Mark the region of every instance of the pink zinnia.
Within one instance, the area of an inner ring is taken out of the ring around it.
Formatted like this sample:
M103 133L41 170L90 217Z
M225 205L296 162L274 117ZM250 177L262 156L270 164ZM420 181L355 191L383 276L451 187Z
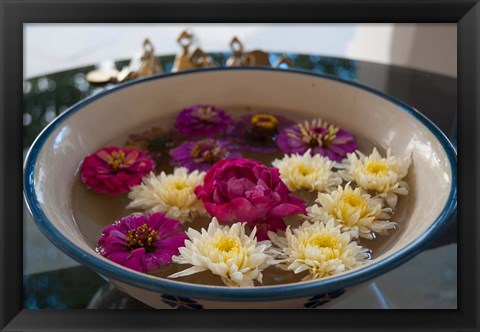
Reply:
M207 173L204 179L204 185L196 188L195 193L203 202L208 213L216 218L222 223L247 222L250 228L257 227L257 239L262 240L268 239L267 232L272 231L284 230L286 226L282 218L297 213L305 213L307 207L301 199L291 194L288 188L280 179L278 169L268 167L255 160L245 159L231 159L217 162Z
M88 156L83 160L80 171L81 175L81 181L89 188L99 193L106 193L116 195L129 191L130 188L141 183L143 177L151 172L154 167L154 163L152 159L148 157L147 152L135 148L127 149L112 146L103 148Z
M179 221L165 217L163 213L159 212L150 215L134 214L124 217L112 225L108 226L103 230L102 235L98 242L97 251L103 256L117 263L134 270L145 273L157 270L160 267L172 263L172 256L179 254L178 248L183 246L187 237L185 233L181 231L182 225Z

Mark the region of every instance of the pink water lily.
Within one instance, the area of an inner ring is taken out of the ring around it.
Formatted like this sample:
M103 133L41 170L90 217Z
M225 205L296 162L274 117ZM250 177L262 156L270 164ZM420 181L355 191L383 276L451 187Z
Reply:
M203 186L199 186L194 190L197 197L202 200L208 213L218 219L220 223L247 222L250 228L257 227L257 236L259 240L268 239L267 234L269 230L275 232L287 228L282 218L297 213L306 214L306 205L301 199L291 194L288 188L280 179L278 169L265 166L258 161L247 159L233 159L218 162L208 171L205 177Z

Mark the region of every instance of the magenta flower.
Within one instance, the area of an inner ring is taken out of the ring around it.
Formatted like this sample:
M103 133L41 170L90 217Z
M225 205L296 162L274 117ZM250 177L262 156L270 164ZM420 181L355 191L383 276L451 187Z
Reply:
M231 126L228 131L229 135L237 145L243 149L255 152L266 153L271 153L277 151L276 138L278 133L285 128L294 124L294 122L284 117L265 113L258 113L256 114L245 115L233 121Z
M176 119L175 127L178 131L180 133L187 136L200 137L210 137L224 132L228 127L231 121L231 117L226 114L224 110L218 109L211 105L195 105L180 112Z
M181 167L185 167L191 172L196 170L203 171L208 171L214 163L221 160L228 159L241 158L242 156L237 147L231 145L226 141L207 138L208 139L201 140L197 142L193 141L186 142L171 151L170 153L173 163Z
M284 153L294 153L303 154L310 148L312 155L319 154L327 157L335 161L342 161L347 153L354 152L357 148L355 137L350 133L333 125L318 119L313 120L293 125L280 132L277 138L277 144Z
M165 217L164 213L158 212L148 215L138 214L134 214L124 217L112 225L108 226L103 230L102 235L98 242L97 252L109 259L128 268L145 273L157 270L160 267L172 263L172 256L180 254L178 248L183 246L187 237L185 233L181 231L182 225L179 221Z
M267 232L272 231L284 230L286 226L282 218L297 213L306 213L306 205L301 199L291 194L288 188L280 179L278 169L267 167L257 161L248 159L231 159L217 162L207 173L204 179L204 185L196 188L195 193L203 202L208 213L218 219L220 223L247 222L250 229L257 225L257 239L262 240L268 239Z
M81 181L89 188L99 193L106 193L116 195L129 191L131 187L140 184L143 176L147 175L154 167L154 161L147 156L147 152L133 148L131 149L126 149L113 146L103 148L84 158L80 169L81 177Z

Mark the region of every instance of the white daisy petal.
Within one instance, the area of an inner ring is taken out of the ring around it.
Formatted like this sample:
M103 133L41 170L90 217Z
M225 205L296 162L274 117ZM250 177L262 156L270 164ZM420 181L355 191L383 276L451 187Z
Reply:
M332 218L336 225L341 225L342 232L349 232L352 237L361 237L369 239L373 239L372 233L386 234L386 231L395 227L396 223L388 221L390 208L382 208L382 199L374 198L367 194L360 188L351 189L350 183L347 183L344 189L340 186L334 191L329 194L323 193L319 193L317 200L317 204L307 208L307 215L305 218L313 222L318 221L326 222Z
M391 150L387 148L387 156L383 159L375 147L372 152L368 157L358 151L348 154L342 166L345 170L340 172L343 179L347 181L355 181L357 185L366 190L376 191L380 197L386 200L387 204L391 207L395 207L397 202L396 195L408 195L408 185L403 180L407 174L412 160L410 153L406 158L401 158L391 155Z
M190 264L194 266L190 268L174 274L168 277L174 278L188 274L181 274L188 270L190 274L202 271L209 270L214 274L220 276L222 280L226 285L234 287L254 287L254 279L261 283L262 279L261 271L271 265L277 264L274 259L275 254L270 251L271 243L269 240L257 243L256 238L245 235L245 223L236 223L231 226L220 226L217 219L214 217L208 227L208 232L203 229L201 233L188 231L189 240L185 240L185 247L179 248L180 256L174 256L174 261L181 264Z
M340 224L337 227L332 219L325 223L320 222L311 223L307 221L303 223L300 227L291 231L289 226L285 232L287 245L281 248L282 252L278 258L284 258L279 266L284 269L293 271L295 273L310 272L302 280L317 279L336 274L363 264L368 257L368 249L363 248L353 241L348 233L342 233Z
M141 209L148 213L155 212L163 212L168 217L176 219L182 222L190 221L198 215L206 216L207 213L200 199L199 201L194 193L194 188L203 183L205 172L201 172L195 171L189 174L186 168L176 168L173 174L166 175L163 171L158 177L152 172L149 176L144 178L141 184L133 187L128 195L131 201L127 208L134 208Z
M302 155L297 154L285 155L282 160L277 159L272 162L273 166L279 169L280 177L281 179L288 187L292 191L302 190L327 192L333 189L342 183L342 179L338 173L331 171L335 164L335 163L328 158L317 154L311 157L310 150L308 150Z
M186 276L197 273L202 272L206 270L206 268L201 267L197 266L193 266L182 271L176 273L169 276L171 278L175 278L179 277ZM174 262L182 264L180 260L174 260Z

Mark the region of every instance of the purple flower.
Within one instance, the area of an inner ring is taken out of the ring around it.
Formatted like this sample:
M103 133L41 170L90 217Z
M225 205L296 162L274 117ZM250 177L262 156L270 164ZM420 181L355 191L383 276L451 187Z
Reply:
M148 215L138 214L134 214L124 217L112 225L108 226L103 230L102 235L98 242L97 251L103 256L113 261L126 267L137 271L146 273L157 269L172 262L172 256L179 254L178 248L183 246L184 242L187 237L185 233L181 231L182 225L179 221L165 217L163 213L159 212Z
M196 105L182 110L176 119L175 127L179 133L189 136L198 137L211 137L223 132L227 129L231 121L231 117L226 114L224 110L218 109L211 105Z
M278 148L275 142L278 133L285 128L294 124L294 122L284 117L265 113L255 113L257 114L245 115L235 120L234 120L228 132L229 135L234 141L238 145L243 149L255 152L268 153L275 152Z
M345 157L347 153L354 152L357 148L355 137L350 133L333 125L319 119L315 119L301 123L293 125L280 132L277 138L277 144L284 153L294 153L303 154L310 148L312 155L319 154L327 157L335 161L341 161Z
M214 163L221 160L228 159L241 158L242 156L237 147L231 145L226 141L208 138L197 142L193 141L189 141L172 150L170 154L172 158L173 163L180 166L185 167L191 172L195 170L204 171L208 171Z

